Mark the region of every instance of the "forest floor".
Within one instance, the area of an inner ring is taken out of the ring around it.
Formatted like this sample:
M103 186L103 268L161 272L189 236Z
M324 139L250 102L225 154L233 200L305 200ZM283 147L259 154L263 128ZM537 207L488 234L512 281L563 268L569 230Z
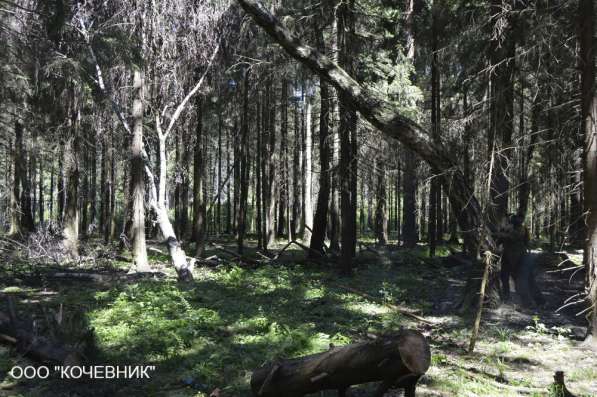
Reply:
M7 345L0 345L0 396L208 396L213 389L220 388L225 396L248 396L251 371L265 362L280 357L293 357L327 350L331 342L337 346L402 327L417 328L429 337L432 349L432 366L421 381L418 396L488 396L547 395L554 371L565 370L568 388L576 395L597 396L597 354L582 344L583 318L575 316L580 307L570 307L557 314L555 310L580 288L582 276L559 271L555 263L542 264L539 286L546 292L548 304L540 310L521 309L515 302L486 311L474 354L466 354L472 319L453 310L470 269L442 259L450 253L444 248L438 258L428 259L424 247L413 250L398 249L359 253L356 273L352 278L340 278L332 267L304 263L304 251L288 250L282 262L257 267L234 264L197 268L193 285L179 285L167 265L168 257L150 250L152 267L168 274L164 279L92 282L75 279L54 279L51 274L65 270L65 266L34 263L16 254L0 266L0 311L6 310L7 295L15 302L17 317L27 316L41 323L50 314L61 313L61 336L72 341L82 340L85 330L94 329L94 349L88 351L87 363L102 365L156 365L150 380L61 380L53 375L47 379L15 380L8 373L14 365L26 366L34 363ZM79 272L89 269L105 275L124 274L130 263L96 254L106 248L89 241L87 251L95 251L94 260L69 266ZM398 304L420 310L426 318L438 322L435 327L415 322L397 313L387 303ZM352 396L366 396L370 388L363 386L353 390ZM580 256L571 252L571 261L578 261ZM328 392L320 396L336 396L335 392Z

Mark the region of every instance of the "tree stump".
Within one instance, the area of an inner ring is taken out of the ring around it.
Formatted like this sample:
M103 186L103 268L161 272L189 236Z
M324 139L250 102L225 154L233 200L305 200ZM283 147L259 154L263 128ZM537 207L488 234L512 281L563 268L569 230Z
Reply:
M341 347L333 347L328 351L298 358L281 360L269 363L254 371L251 380L251 386L254 397L298 397L323 390L337 389L342 396L351 385L373 382L381 382L375 396L382 396L390 387L405 388L405 396L413 396L418 379L429 369L431 356L428 342L420 332L413 330L401 330L398 334L383 336L371 341L356 343Z

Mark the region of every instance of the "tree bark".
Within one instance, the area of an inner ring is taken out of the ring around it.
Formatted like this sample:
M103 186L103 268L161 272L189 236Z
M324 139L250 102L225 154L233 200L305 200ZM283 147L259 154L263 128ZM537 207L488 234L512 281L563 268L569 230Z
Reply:
M80 221L80 238L84 240L87 238L87 233L89 222L88 214L89 202L89 149L85 143L81 153L82 159L82 181L79 195ZM84 137L83 143L85 142L89 136Z
M509 187L509 180L506 172L512 153L513 114L514 90L514 66L515 46L512 11L504 7L503 0L490 0L490 15L495 21L497 34L493 35L489 47L491 64L493 71L490 77L490 120L488 154L489 159L494 154L494 163L491 182L489 215L492 224L496 225L506 216L508 209ZM514 0L508 0L512 7Z
M43 227L45 221L44 204L45 206L44 199L44 171L43 156L41 152L39 152L38 165L39 182L38 187L38 204L39 220L39 224Z
M594 34L594 7L593 0L580 0L579 5L579 28L580 56L579 63L581 74L581 120L585 139L584 150L584 202L586 217L586 238L584 252L584 262L586 269L586 283L589 301L593 308L588 313L589 327L589 334L592 334L592 344L597 347L597 138L597 100L595 93Z
M530 139L522 160L521 171L521 175L518 194L518 214L525 218L527 214L531 187L529 177L530 164L537 141L539 133L539 117L540 113L539 102L537 98L539 93L537 93L531 112L531 124ZM521 94L521 96L521 102L523 99Z
M116 150L116 143L115 134L112 130L111 134L110 162L110 178L109 201L110 202L109 209L109 220L107 234L107 241L115 240L116 236L117 223L116 220L116 197L118 173ZM126 179L124 176L124 169L122 172L124 181ZM126 194L124 190L122 194Z
M303 226L304 231L302 236L305 241L310 241L313 228L312 183L312 126L311 122L312 114L312 105L310 97L305 92L305 124L304 139L303 162L304 173L303 174L303 190L304 200L303 198L304 208Z
M255 192L256 198L256 223L257 245L257 249L260 250L264 249L263 216L263 175L263 145L262 122L261 117L263 109L262 108L262 96L259 92L256 108L256 135L257 140L255 168L256 182Z
M404 246L411 248L417 244L418 240L418 235L416 218L417 166L415 155L409 148L404 148L404 159L403 184L404 194L402 230L402 235ZM406 0L405 26L406 38L406 51L407 59L414 63L415 49L414 31L413 27L414 11L414 0ZM410 76L413 81L415 76Z
M33 189L32 188L34 173L32 169L32 161L35 162L31 153L31 143L30 139L25 139L23 144L21 146L21 151L20 156L23 163L21 166L21 201L20 205L21 217L21 227L23 232L32 232L35 231L32 198Z
M340 201L342 221L341 232L341 265L343 273L348 274L352 273L352 264L356 249L356 165L357 160L354 154L353 145L356 145L356 111L349 105L350 99L342 89L338 89L340 122L339 126L340 144L340 161L339 165L340 181ZM354 0L340 3L337 14L337 25L339 54L339 65L346 69L348 73L353 73L354 66L352 58L355 54L352 47L354 28Z
M192 272L193 264L187 261L187 257L178 240L176 234L168 216L168 211L165 200L166 196L167 163L166 154L166 143L167 135L163 134L161 130L161 123L158 116L156 122L156 127L158 131L159 155L159 187L156 192L155 179L145 159L145 172L148 176L150 192L149 197L149 203L157 218L157 223L168 249L171 261L177 273L178 280L185 282L193 280Z
M23 230L21 223L21 181L23 177L22 140L23 130L21 122L16 119L14 127L15 140L13 150L13 175L10 203L10 224L9 235L16 236L22 234Z
M96 221L97 215L97 148L99 140L100 139L97 130L93 135L93 144L91 150L91 178L89 194L90 198L90 221L93 226L94 232L97 227Z
M57 195L57 202L58 206L57 210L57 220L60 224L63 221L64 217L65 191L64 176L65 176L64 169L64 162L63 164L64 156L64 150L65 142L61 140L60 145L58 162L58 166Z
M440 124L441 120L440 107L440 84L439 67L438 44L438 38L439 32L438 21L440 10L437 0L432 7L432 54L431 77L431 117L432 135L436 142L440 142ZM443 226L442 218L441 187L437 174L433 174L430 183L428 229L429 257L435 256L437 241L441 239Z
M181 214L180 235L181 239L184 239L189 236L190 223L189 220L189 198L190 174L191 154L195 154L192 152L191 135L187 128L183 126L180 130L181 134L182 150L181 178L180 191L180 210Z
M375 227L377 240L379 245L384 246L387 244L388 238L388 222L386 196L386 163L382 153L378 169L376 194L377 198L376 209L376 216Z
M268 162L267 167L268 173L267 196L267 223L266 227L267 231L267 241L266 250L270 246L274 244L276 235L275 225L276 193L278 189L278 176L276 170L277 155L276 154L276 133L275 129L276 109L275 98L271 91L271 80L269 84L268 104L266 111L268 114L267 121L268 133L267 135L269 140L268 145Z
M249 133L249 107L248 103L249 87L250 73L248 69L245 73L244 80L243 105L243 114L241 122L241 132L239 153L240 155L240 191L237 226L238 230L238 241L237 239L238 252L242 255L244 248L244 241L247 227L246 226L248 194L249 174L250 167L249 162L249 141L248 137Z
M319 135L320 166L319 181L319 189L311 238L309 256L313 256L313 252L318 252L323 255L324 253L324 245L328 214L328 205L330 194L330 133L329 135L330 104L329 91L327 83L324 79L320 79L320 100ZM319 31L320 43L322 42L322 33Z
M146 249L145 230L145 191L143 151L143 126L144 104L144 78L143 71L136 67L133 74L133 105L132 114L134 122L133 127L133 135L131 145L131 169L132 199L132 228L131 232L132 242L132 254L133 262L129 272L147 272L151 270L149 266Z
M203 198L204 181L205 169L203 155L203 98L197 96L196 105L196 111L197 123L195 133L194 153L193 176L193 234L195 241L195 255L198 259L202 257L205 249L206 227L206 207ZM217 210L219 223L220 197L218 193L218 203ZM221 145L221 133L219 132L218 144ZM220 183L221 174L218 170L218 183ZM222 150L218 147L218 154Z
M63 231L63 243L66 253L73 259L79 258L79 210L78 205L79 183L79 130L80 114L78 109L72 109L73 113L68 132L70 135L65 142L64 153L65 193L65 201Z
M281 103L280 114L281 118L280 123L280 178L279 186L280 196L278 206L278 213L277 236L283 236L286 223L286 215L289 211L289 193L290 191L288 165L288 104L289 100L288 95L288 80L284 79L282 80ZM289 231L288 237L290 241L292 238Z
M300 153L301 137L298 105L296 102L293 107L294 119L293 159L292 160L293 167L292 184L292 213L289 232L291 240L296 240L300 219L300 212L301 202L300 198L301 182Z
M217 163L217 176L218 186L221 186L222 182L222 122L222 106L221 102L218 102L218 140ZM216 234L219 235L222 231L222 220L221 209L222 205L221 200L221 189L218 189L217 197L216 221L217 225Z

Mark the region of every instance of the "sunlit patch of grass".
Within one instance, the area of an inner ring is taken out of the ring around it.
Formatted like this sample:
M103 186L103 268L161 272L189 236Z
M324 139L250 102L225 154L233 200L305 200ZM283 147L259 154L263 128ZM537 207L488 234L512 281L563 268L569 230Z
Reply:
M379 315L388 313L390 310L388 307L368 302L348 302L345 307L349 310L359 313L370 315Z
M465 396L469 395L484 396L504 396L511 395L499 389L487 382L483 382L483 377L473 377L467 372L459 368L450 368L442 367L441 372L437 369L432 369L423 379L423 383L432 388L454 396Z
M19 286L10 286L3 288L0 292L7 294L17 294L25 292L25 289Z
M282 357L292 357L324 351L332 345L338 346L351 343L356 336L369 332L383 332L406 325L403 318L383 304L384 300L393 303L406 296L412 280L398 272L381 275L373 269L361 269L356 280L324 281L329 275L325 272L300 266L275 267L265 266L253 269L233 265L216 269L201 269L196 274L196 287L184 288L169 282L145 282L115 287L110 290L95 292L93 309L89 315L91 325L95 328L99 346L105 360L120 362L153 362L175 383L183 374L213 387L225 385L232 393L241 393L247 390L250 371L266 361ZM340 287L344 283L354 283L375 297L374 301Z
M496 343L493 349L493 353L497 355L501 355L506 354L512 351L512 346L509 341L501 341Z
M203 332L211 331L221 323L218 313L208 308L194 307L189 303L187 293L180 290L176 284L161 282L163 283L144 283L128 285L120 291L107 309L96 310L90 314L91 324L95 328L98 341L112 356L123 356L141 361L151 361L172 357L190 346L194 337ZM100 300L106 297L105 293L98 296Z
M499 341L504 342L509 342L512 336L513 332L510 328L500 327L495 329L493 333L494 335Z
M447 357L445 354L441 353L434 353L436 354L432 354L431 361L432 365L436 366L439 365L444 365L448 363Z
M593 367L583 367L579 368L575 368L568 372L566 376L568 381L572 382L579 381L587 380L592 381L597 381L597 368Z

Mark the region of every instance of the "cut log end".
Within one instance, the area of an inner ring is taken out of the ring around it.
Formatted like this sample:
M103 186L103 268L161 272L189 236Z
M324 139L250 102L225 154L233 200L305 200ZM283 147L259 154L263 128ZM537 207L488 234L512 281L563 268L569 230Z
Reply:
M431 354L429 344L424 336L420 332L412 330L405 330L401 332L398 347L402 360L405 365L413 374L422 375L427 371L431 363Z

